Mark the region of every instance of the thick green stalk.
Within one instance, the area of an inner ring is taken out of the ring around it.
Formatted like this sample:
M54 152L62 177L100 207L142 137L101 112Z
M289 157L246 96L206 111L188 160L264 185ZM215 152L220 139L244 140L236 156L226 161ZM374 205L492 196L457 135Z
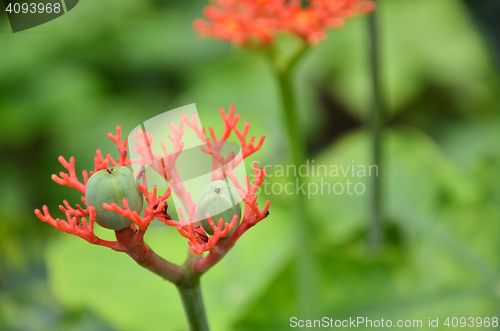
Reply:
M377 23L376 10L370 14L369 19L370 53L372 88L372 99L370 123L370 127L372 138L372 150L373 164L377 166L380 172L381 144L381 139L384 120L385 112L381 87L381 82L379 56L379 45L377 29ZM372 178L373 191L371 205L371 222L369 240L371 250L374 252L378 251L384 240L383 222L381 209L382 203L382 197L380 177L378 175Z
M190 248L188 250L188 258L183 266L172 263L162 258L155 253L142 241L142 237L137 241L137 234L129 227L122 230L114 231L119 245L116 249L127 253L131 257L140 265L160 276L164 279L175 284L180 294L191 331L208 331L209 328L200 287L200 273L194 271L193 265L200 257L192 252Z
M304 316L313 316L315 309L314 305L315 301L314 296L314 267L310 250L310 223L304 203L305 197L296 192L293 204L295 208L293 217L296 221L296 246L298 252L296 268L299 312ZM289 139L293 163L297 171L301 165L305 164L306 160L306 148L304 135L301 128L298 123L298 114L293 81L294 70L297 64L307 50L307 46L303 46L297 53L286 65L280 67L276 62L274 62L284 114L287 134ZM296 183L298 188L302 187L304 180L298 173Z
M208 331L209 329L208 321L206 316L200 284L200 278L203 273L196 272L193 266L200 258L200 256L195 254L189 247L188 249L188 255L183 267L186 273L185 279L180 283L176 285L182 300L190 331Z
M208 331L209 327L205 311L199 279L198 277L197 279L191 282L187 285L181 286L177 286L180 295L182 300L184 309L188 320L189 328L192 331Z

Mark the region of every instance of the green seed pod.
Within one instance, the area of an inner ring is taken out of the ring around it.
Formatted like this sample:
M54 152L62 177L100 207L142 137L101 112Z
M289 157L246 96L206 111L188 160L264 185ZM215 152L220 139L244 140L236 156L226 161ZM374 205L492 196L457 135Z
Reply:
M88 180L85 195L87 204L95 207L96 215L96 222L104 228L115 230L121 230L131 225L132 221L125 217L120 215L114 211L104 209L102 205L104 203L110 204L114 202L121 208L124 208L122 199L126 197L130 209L139 213L142 211L143 203L143 196L136 184L135 178L131 170L122 166L113 168L100 170L92 175Z
M239 201L239 196L235 188L227 182L221 180L217 180L207 185L200 197L198 204L198 216L200 220L201 226L209 235L213 235L214 232L205 215L208 213L216 226L218 226L219 219L222 217L224 223L230 224L235 214L237 214L238 218L235 227L225 236L228 237L235 231L241 220L241 207ZM222 228L224 231L224 224Z

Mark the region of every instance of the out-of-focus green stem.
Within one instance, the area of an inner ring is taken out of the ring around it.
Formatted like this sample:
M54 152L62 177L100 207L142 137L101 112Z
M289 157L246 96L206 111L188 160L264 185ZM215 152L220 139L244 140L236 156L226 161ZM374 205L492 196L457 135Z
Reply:
M278 72L278 79L285 116L286 129L290 143L290 146L292 154L292 158L295 165L300 165L305 161L306 157L304 136L301 129L298 124L298 115L296 109L295 97L293 91L293 78L292 80L293 73L290 71L286 71L282 72Z
M381 147L382 131L385 119L385 111L381 86L380 65L380 57L377 21L377 11L370 13L369 20L370 52L370 59L372 86L372 98L370 124L372 139L372 150L373 164L377 166L380 172ZM371 223L369 235L369 242L371 250L374 252L378 251L384 240L384 235L382 213L382 197L380 177L378 175L373 178L372 184L373 188L371 206Z
M297 274L297 295L299 313L303 316L311 316L315 313L314 276L314 265L310 249L311 245L310 234L311 225L305 207L304 201L305 197L301 195L297 193L294 197L293 206L296 234L297 262L296 266ZM289 61L281 64L273 61L274 68L275 70L284 113L285 125L292 154L293 165L297 169L306 162L306 151L305 138L301 127L298 122L298 113L293 81L296 66L307 50L308 46L304 44L294 55ZM296 180L297 187L302 187L304 180L299 174Z

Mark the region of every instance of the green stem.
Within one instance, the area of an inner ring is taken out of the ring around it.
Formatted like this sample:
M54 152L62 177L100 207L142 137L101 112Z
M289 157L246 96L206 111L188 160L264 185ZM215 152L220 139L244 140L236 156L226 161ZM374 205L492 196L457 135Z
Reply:
M372 101L371 110L370 127L372 138L372 151L373 163L380 171L381 145L381 139L384 122L385 112L381 87L380 65L379 54L379 43L377 29L377 21L376 10L369 17L370 54L372 87ZM382 198L380 177L378 175L372 178L373 192L371 204L372 211L371 216L370 238L369 239L370 247L373 252L377 252L384 240L383 224L381 208L382 202Z
M200 278L202 274L194 270L194 265L201 257L194 253L188 246L188 255L183 267L186 273L186 277L182 283L177 284L177 288L181 297L188 322L190 331L208 331L209 329L208 321L206 316L200 284Z
M295 96L293 90L293 73L290 69L284 71L278 72L278 78L281 95L285 116L286 129L290 143L290 147L292 152L292 158L295 165L301 165L305 160L306 156L304 136L301 129L298 124L297 118L298 116L296 106Z
M298 252L296 268L297 272L297 289L299 309L299 313L303 316L313 316L315 309L314 305L315 301L313 283L314 267L310 250L310 223L304 203L304 197L297 193L293 204L295 208L293 217L296 221L296 245ZM281 67L276 61L273 61L274 66L277 77L283 109L285 117L286 130L292 154L293 163L296 169L305 164L306 158L306 151L305 138L301 128L298 123L298 117L297 104L293 85L294 69L307 50L308 48L305 44L295 55L290 61ZM298 189L305 183L303 179L299 174L296 179Z
M208 331L209 327L205 311L200 285L199 278L197 278L188 285L180 286L177 287L182 300L184 309L188 320L189 326L190 331Z

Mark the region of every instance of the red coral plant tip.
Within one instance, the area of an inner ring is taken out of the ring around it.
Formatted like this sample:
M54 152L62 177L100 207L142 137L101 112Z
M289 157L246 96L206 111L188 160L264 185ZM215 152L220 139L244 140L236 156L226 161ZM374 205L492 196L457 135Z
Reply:
M47 206L43 205L43 213L38 209L35 210L36 216L42 221L50 224L57 229L64 232L75 235L93 244L109 247L115 250L120 250L119 246L117 242L103 240L97 237L93 232L95 217L95 210L91 205L89 208L89 224L85 217L80 218L77 214L73 218L70 211L65 213L67 221L65 221L58 218L54 219L50 214Z
M110 154L107 154L106 157L114 166L125 166L131 164L131 160L127 159L128 154L127 149L128 143L128 139L124 138L122 143L121 136L121 127L118 125L116 128L116 132L115 136L110 133L107 134L108 138L113 141L117 147L120 155L116 160L112 158Z
M232 240L237 240L243 233L266 217L267 217L271 201L267 199L265 207L261 210L258 207L256 192L263 182L265 176L266 168L259 169L257 163L253 163L254 173L254 184L250 187L250 182L247 175L246 181L247 183L247 189L238 188L238 192L245 204L245 211L241 223L236 230L231 236ZM233 179L235 179L234 174L230 178L234 183Z
M205 129L203 128L198 128L197 124L197 115L193 112L190 122L186 114L181 115L181 121L185 123L191 128L202 142L206 140L205 135Z
M152 208L149 206L145 208L144 217L141 217L136 211L132 211L129 206L126 198L123 198L122 202L125 207L121 208L114 202L110 204L105 203L101 206L106 209L117 213L122 216L126 217L134 223L138 227L139 231L137 231L133 241L137 242L143 242L143 237L149 226L155 217L151 210Z
M209 214L207 212L206 216L207 220L212 228L214 232L214 234L210 236L208 241L206 244L205 250L208 251L214 247L220 239L227 235L236 225L238 219L238 215L234 215L230 223L224 223L222 218L220 218L217 227L213 222ZM224 224L224 230L222 230L223 222Z
M178 213L181 221L176 227L179 233L190 241L188 243L194 253L198 255L213 248L219 240L229 233L235 226L238 218L235 214L231 222L232 223L224 223L222 218L219 219L218 227L215 225L209 214L206 215L208 221L214 232L206 241L207 236L205 232L199 228L195 228L193 224L193 219L196 208L196 204L192 203L189 209L187 220L185 217L182 209L178 209Z
M60 172L58 177L57 175L53 174L51 178L57 183L61 185L65 185L76 189L85 195L85 184L81 183L76 176L75 169L75 161L73 157L71 157L69 163L66 160L62 155L58 157L59 162L63 165L63 167L67 169L68 173Z
M194 253L200 255L205 251L205 244L199 243L196 236L194 227L192 223L194 214L196 209L196 204L192 203L188 210L188 219L185 218L184 213L182 209L178 209L178 214L181 221L176 228L181 235L189 240L188 243Z
M230 105L230 109L228 110L228 114L226 115L223 108L219 108L219 112L222 118L224 127L224 130L219 139L217 139L213 129L211 126L209 129L210 133L213 140L216 141L221 140L219 141L224 141L228 139L233 129L237 124L240 118L240 114L238 114L234 115L235 109L235 105L234 103Z
M264 142L265 138L265 136L261 136L256 146L255 144L254 146L255 136L251 137L248 143L246 143L246 137L248 133L250 127L250 123L246 121L243 131L241 133L237 127L234 128L235 133L238 137L240 141L242 148L242 153L244 158L245 158L259 150Z
M258 189L263 183L266 169L259 169L257 163L253 163L254 173L254 184L250 186L250 180L246 175L246 182L247 188L245 189L239 184L231 170L228 171L228 176L237 188L240 196L245 203L245 207L241 222L233 233L229 238L222 238L215 243L209 250L208 255L198 260L194 263L194 269L200 274L205 272L213 266L224 257L227 253L235 244L240 237L249 229L265 218L269 215L269 209L271 201L267 199L265 206L261 211L258 207L257 198L255 194ZM219 225L222 223L220 219Z
M157 185L153 186L153 192L149 192L145 186L138 184L139 188L145 197L148 204L146 208L148 212L150 212L157 218L167 225L173 226L177 226L177 221L172 220L170 216L167 212L168 204L166 200L171 194L171 188L169 187L163 195L157 198Z
M174 145L174 151L170 154L166 149L164 142L160 142L164 155L158 154L151 148L151 145L154 137L146 131L139 129L138 134L132 133L133 138L137 144L132 149L140 156L140 160L132 160L126 161L132 163L140 163L141 165L140 169L142 173L146 167L151 167L156 172L167 180L167 175L172 168L175 168L175 161L179 153L182 151L183 145L180 141L182 137L182 129L181 131L179 140ZM143 186L147 186L145 182L145 177L141 172L140 174L136 174L137 178L143 178Z
M108 167L109 161L110 160L103 158L101 151L98 149L96 150L96 154L94 157L94 170L90 172L91 177L94 173L95 173L101 170L110 168Z
M237 126L240 118L240 114L234 114L235 110L235 103L231 104L227 114L225 113L223 108L218 109L223 121L224 130L219 139L218 140L212 127L209 128L212 140L206 138L201 141L207 144L208 150L203 146L199 146L203 152L210 154L221 164L227 164L227 160L231 160L233 168L237 166L243 159L248 157L258 151L264 143L265 137L264 135L260 137L257 145L254 145L255 139L253 135L247 143L247 137L251 123L246 122L242 131L239 130ZM229 155L225 158L222 157L220 152L223 146L223 142L228 140L232 131L234 131L240 142L242 153L236 157ZM193 122L188 124L189 127L196 132L200 131L193 120Z
M76 209L72 208L67 201L68 200L63 200L63 202L64 206L61 205L60 204L59 209L65 213L69 212L71 215L84 216L89 215L89 213L88 209L84 209L79 205L77 203L76 207L75 205Z

